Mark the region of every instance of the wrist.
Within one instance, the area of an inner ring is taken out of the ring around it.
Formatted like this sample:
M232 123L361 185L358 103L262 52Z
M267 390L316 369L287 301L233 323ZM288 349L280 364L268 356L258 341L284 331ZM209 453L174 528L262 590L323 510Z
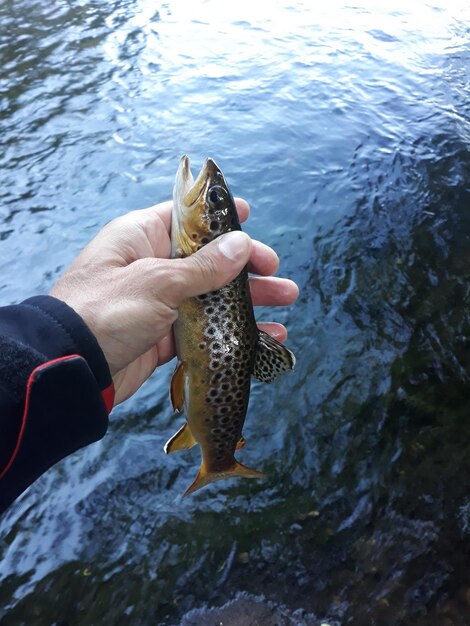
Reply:
M34 307L42 312L46 316L54 321L56 326L56 332L64 335L62 354L50 355L55 357L66 356L70 354L78 354L86 360L101 390L107 389L112 383L111 372L105 355L93 331L80 314L76 310L63 300L54 296L38 296L26 300L23 304Z

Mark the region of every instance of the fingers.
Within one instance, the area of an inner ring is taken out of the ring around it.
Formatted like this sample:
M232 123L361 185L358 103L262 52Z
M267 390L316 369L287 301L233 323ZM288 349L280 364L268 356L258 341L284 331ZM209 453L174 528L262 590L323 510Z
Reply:
M279 269L279 259L275 251L265 244L259 241L253 240L253 246L248 265L248 271L263 276L271 276Z
M248 203L244 199L237 197L234 198L239 218L241 223L245 222L248 218L250 213L250 208Z
M161 365L166 363L173 359L176 355L176 351L175 344L172 331L170 334L165 337L159 342L158 347L158 364Z
M142 216L157 217L162 220L165 225L166 229L168 233L170 232L172 215L173 204L173 200L168 200L144 209L133 211L127 215L129 215L138 220Z
M264 322L258 324L258 328L271 336L278 341L282 343L287 339L287 329L281 324L273 322Z
M273 277L265 278L251 277L249 281L253 304L256 306L286 306L294 303L299 294L298 286L292 280Z
M169 257L170 243L169 236L171 228L173 201L166 201L144 209L132 211L110 222L98 235L88 248L89 253L95 254L97 248L100 256L105 262L112 261L121 265L125 265L137 259L152 256L159 258L165 258ZM271 274L276 271L278 262L277 257L273 251L263 244L258 243L251 264L253 272L257 271L261 274ZM247 219L250 211L248 203L242 199L238 198L235 200L241 223Z
M184 299L219 289L235 278L247 263L251 253L252 247L251 239L244 232L236 231L222 235L187 258L174 259L167 262L166 280L160 284L162 299L173 308L177 308Z

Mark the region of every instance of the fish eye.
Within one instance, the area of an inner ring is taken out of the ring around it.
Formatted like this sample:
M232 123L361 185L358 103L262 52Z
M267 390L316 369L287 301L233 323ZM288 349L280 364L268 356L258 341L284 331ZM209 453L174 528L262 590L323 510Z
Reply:
M210 204L216 205L221 202L224 198L224 190L219 186L213 186L209 191L208 197Z
M210 192L209 197L210 201L214 203L216 203L217 202L219 197L217 191L214 189L213 188Z

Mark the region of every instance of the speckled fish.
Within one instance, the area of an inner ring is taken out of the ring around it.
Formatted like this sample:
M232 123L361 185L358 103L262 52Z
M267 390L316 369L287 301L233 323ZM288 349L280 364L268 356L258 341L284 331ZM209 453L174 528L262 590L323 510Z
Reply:
M174 329L178 361L171 383L170 394L174 410L184 411L187 421L165 446L165 452L187 449L198 443L202 453L202 464L196 479L184 494L187 495L216 480L232 477L258 478L265 475L236 461L234 453L245 444L242 434L249 398L251 375L264 382L271 382L282 372L294 368L295 358L292 352L262 331L256 325L248 282L246 267L231 283L219 290L185 300L180 307ZM193 180L188 157L183 156L178 169L174 190L174 206L172 218L172 258L178 258L190 255L217 237L230 231L241 229L234 201L223 174L212 159L207 159L196 181Z

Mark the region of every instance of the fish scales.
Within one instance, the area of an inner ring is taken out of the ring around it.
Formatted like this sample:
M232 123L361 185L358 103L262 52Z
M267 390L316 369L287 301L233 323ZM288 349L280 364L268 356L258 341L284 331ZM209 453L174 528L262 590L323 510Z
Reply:
M257 327L254 315L246 267L237 277L222 289L185 300L180 306L174 332L178 361L171 383L171 396L173 407L185 414L187 421L167 443L164 450L168 453L201 445L202 463L196 479L186 491L187 495L216 480L233 476L257 478L265 475L241 464L235 459L234 452L245 444L242 433L249 400L251 375L264 382L271 382L282 372L293 368L296 359L290 351ZM172 258L184 257L192 254L217 237L228 232L241 229L235 204L223 174L212 159L207 159L196 181L192 177L188 159L185 155L180 162L174 189L174 205L172 217Z
M249 292L246 270L236 279L220 290L186 300L180 309L178 326L181 334L181 359L188 364L189 392L192 401L186 408L186 416L193 435L200 445L208 470L216 472L227 471L234 463L234 452L241 435L249 398L250 383L258 334Z

